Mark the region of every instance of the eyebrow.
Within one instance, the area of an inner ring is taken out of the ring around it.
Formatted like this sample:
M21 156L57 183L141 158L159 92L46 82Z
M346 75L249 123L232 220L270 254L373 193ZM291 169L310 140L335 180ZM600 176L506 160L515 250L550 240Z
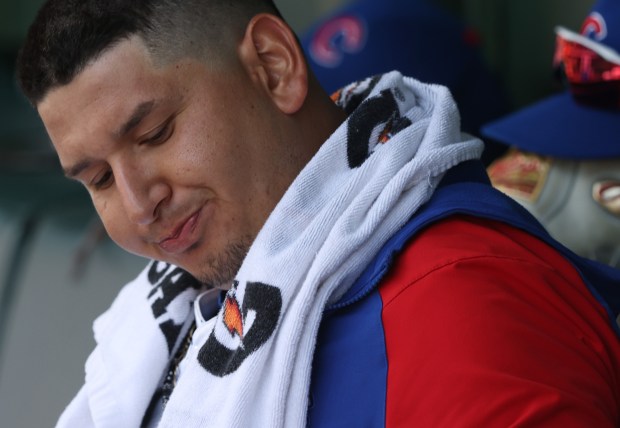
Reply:
M77 176L84 170L90 166L91 162L90 160L85 160L80 162L73 166L67 168L63 168L64 174L66 177L70 178L74 178Z
M150 100L138 104L126 122L122 124L114 134L118 139L126 135L140 124L143 119L155 108L156 104L154 100ZM91 160L83 160L72 166L67 168L63 168L65 176L69 178L74 178L91 165Z
M140 123L154 108L156 104L154 100L150 100L141 103L136 107L131 115L127 121L122 125L119 128L114 134L118 137L122 137L124 136L140 124Z

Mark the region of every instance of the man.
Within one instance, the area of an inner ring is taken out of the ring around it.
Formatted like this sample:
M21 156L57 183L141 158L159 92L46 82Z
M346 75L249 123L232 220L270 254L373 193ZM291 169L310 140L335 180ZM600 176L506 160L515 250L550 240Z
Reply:
M67 175L85 184L110 236L125 249L155 259L136 280L126 286L108 311L94 323L97 346L86 363L86 384L62 415L58 426L266 427L321 426L503 426L518 424L613 426L620 421L618 398L620 345L614 320L620 306L614 284L619 272L580 259L557 245L523 209L491 188L479 160L481 142L460 135L456 108L445 87L428 86L394 72L352 84L335 94L335 105L311 76L296 38L270 1L86 1L50 0L40 10L20 55L20 84L41 115Z
M485 135L514 149L490 166L489 173L494 185L518 201L538 218L554 237L580 255L594 259L618 268L620 264L620 148L617 139L620 129L620 27L615 27L620 21L620 3L616 0L601 0L596 3L584 21L579 33L558 27L554 64L559 76L567 85L567 90L486 125L483 129Z

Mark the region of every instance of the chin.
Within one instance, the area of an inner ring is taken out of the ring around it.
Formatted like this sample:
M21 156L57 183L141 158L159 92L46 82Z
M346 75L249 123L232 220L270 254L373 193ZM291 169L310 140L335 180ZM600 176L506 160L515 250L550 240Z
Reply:
M177 265L184 269L201 282L210 287L224 289L230 288L248 252L251 242L249 239L243 239L235 243L230 244L222 250L215 254L199 255L199 260L190 266L184 266L181 264Z

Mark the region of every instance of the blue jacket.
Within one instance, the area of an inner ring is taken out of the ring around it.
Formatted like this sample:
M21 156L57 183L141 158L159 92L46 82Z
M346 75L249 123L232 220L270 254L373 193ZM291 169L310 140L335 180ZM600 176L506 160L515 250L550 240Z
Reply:
M429 202L395 235L385 245L351 288L338 302L326 310L319 332L313 366L308 415L308 427L385 427L386 382L388 365L381 314L382 302L377 289L399 254L422 228L454 214L463 214L506 223L531 234L554 247L579 271L590 291L608 312L610 323L620 338L620 331L615 321L620 312L620 271L580 257L556 242L528 212L515 202L491 187L483 167L479 162L471 161L450 170Z

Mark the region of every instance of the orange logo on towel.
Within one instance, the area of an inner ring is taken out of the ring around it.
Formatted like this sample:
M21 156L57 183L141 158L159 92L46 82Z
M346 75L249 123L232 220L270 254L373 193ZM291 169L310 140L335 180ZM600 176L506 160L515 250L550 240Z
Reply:
M226 296L223 317L223 321L225 325L228 329L231 334L236 333L239 337L243 338L243 321L242 314L237 301L234 297Z
M378 139L378 143L382 144L386 143L390 140L393 135L392 131L393 129L393 120L390 120L385 126L383 130L380 134Z
M216 324L215 328L199 351L197 357L200 364L204 369L215 376L222 377L235 372L248 357L267 342L276 329L281 315L282 303L282 296L279 288L258 282L246 282L242 300L237 298L236 291L239 283L235 280L225 299L222 308L222 318L218 318L222 324ZM223 330L222 342L215 333L219 325L224 327L232 336L229 341L226 334ZM236 334L242 340L237 340Z

